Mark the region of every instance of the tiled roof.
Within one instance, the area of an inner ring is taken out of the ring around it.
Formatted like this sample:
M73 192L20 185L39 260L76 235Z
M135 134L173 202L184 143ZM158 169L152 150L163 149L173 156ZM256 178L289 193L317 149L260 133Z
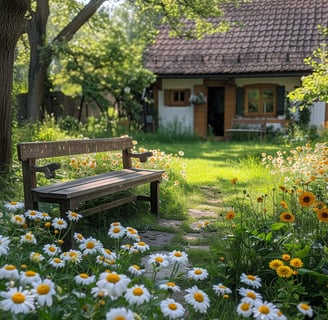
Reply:
M200 40L187 40L176 37L169 37L167 28L162 29L154 45L149 48L145 55L145 67L160 75L202 75L206 74L219 75L247 74L252 73L284 73L288 72L305 73L309 71L310 67L304 64L304 58L309 56L324 39L319 34L317 26L319 24L326 26L328 21L328 0L255 0L251 2L242 4L238 9L230 5L225 8L225 19L241 23L243 27L234 26L226 33L206 36Z

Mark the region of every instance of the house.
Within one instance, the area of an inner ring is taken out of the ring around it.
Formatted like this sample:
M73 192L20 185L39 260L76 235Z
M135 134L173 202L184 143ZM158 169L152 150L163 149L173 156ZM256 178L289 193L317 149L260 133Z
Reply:
M162 28L155 42L145 53L144 66L157 74L157 81L153 86L154 110L156 125L163 127L174 125L203 137L210 134L220 137L226 136L226 130L232 127L237 120L256 123L256 119L266 119L266 124L281 129L286 123L287 100L285 96L288 92L301 85L301 77L311 72L310 66L304 63L304 58L309 57L324 39L316 27L320 24L326 27L328 20L328 1L318 0L254 0L242 4L237 8L232 5L224 6L225 18L232 22L238 22L228 32L205 36L200 40L188 40L177 37L169 37L168 28ZM327 105L320 105L313 108L312 122L321 125L328 121ZM201 92L207 99L198 103L190 103L190 97L195 98Z

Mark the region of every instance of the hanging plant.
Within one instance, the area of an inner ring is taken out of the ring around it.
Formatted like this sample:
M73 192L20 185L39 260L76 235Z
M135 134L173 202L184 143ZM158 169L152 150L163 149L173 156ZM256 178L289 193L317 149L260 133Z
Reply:
M204 94L200 92L200 93L196 94L198 95L192 94L189 99L190 103L195 105L202 104L206 103L207 101L207 99Z

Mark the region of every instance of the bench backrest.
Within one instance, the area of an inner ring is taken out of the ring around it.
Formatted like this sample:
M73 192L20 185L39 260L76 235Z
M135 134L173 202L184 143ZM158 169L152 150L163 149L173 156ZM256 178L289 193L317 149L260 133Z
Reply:
M45 142L25 142L17 144L18 158L22 163L22 167L24 186L24 195L26 204L32 204L32 197L30 189L37 187L36 170L36 160L44 158L51 158L63 156L68 156L101 152L113 151L117 151L121 150L122 154L122 160L123 168L128 169L132 167L131 157L128 156L133 147L133 140L129 137L122 137L118 138L85 139L73 140L68 140Z

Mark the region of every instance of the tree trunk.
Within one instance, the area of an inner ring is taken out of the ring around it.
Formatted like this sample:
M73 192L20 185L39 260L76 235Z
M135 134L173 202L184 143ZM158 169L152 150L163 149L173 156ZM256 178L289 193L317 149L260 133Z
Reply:
M51 44L45 47L46 31L46 22L49 12L48 4L50 0L38 0L38 3L36 15L36 21L32 22L29 31L29 37L31 44L31 56L29 72L29 79L27 103L27 113L29 118L34 119L40 119L40 111L44 106L44 98L46 91L46 84L48 69L54 54L53 48L58 44L71 40L74 35L89 19L99 8L106 0L90 0L89 2L79 13L54 39ZM42 49L42 54L40 57L40 45Z
M10 167L12 159L11 131L12 115L12 104L11 100L13 76L13 71L15 48L19 37L22 31L23 23L25 14L28 8L29 0L1 0L0 3L0 124L0 172L5 172Z

